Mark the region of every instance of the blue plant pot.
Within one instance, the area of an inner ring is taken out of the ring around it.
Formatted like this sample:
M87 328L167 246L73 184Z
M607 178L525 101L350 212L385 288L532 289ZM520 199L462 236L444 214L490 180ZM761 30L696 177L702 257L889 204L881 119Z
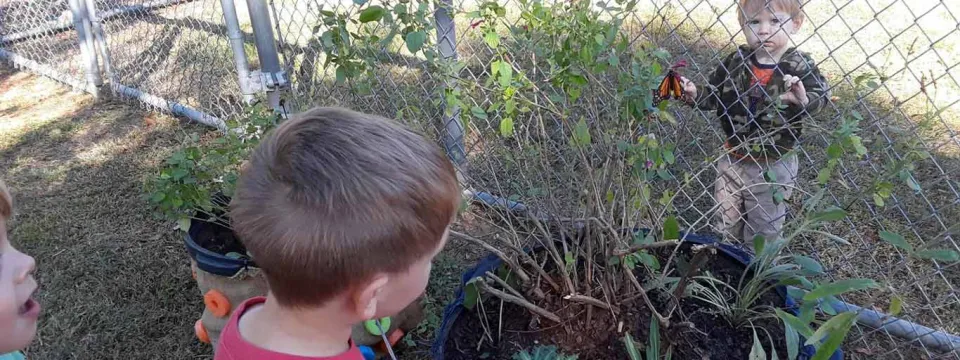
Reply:
M196 219L192 219L190 229L184 237L184 241L188 254L196 263L199 269L212 274L223 276L230 277L245 269L256 266L252 260L245 258L234 258L208 250L197 243L195 239L201 232L212 227L223 227L215 223L200 220Z
M431 354L434 360L445 360L445 347L450 332L460 315L464 310L463 304L464 298L464 285L470 280L484 274L488 271L494 272L502 265L502 260L495 255L491 254L484 258L474 267L464 272L461 278L461 283L456 292L456 299L445 307L442 320L435 339L431 347ZM727 244L719 243L718 248L721 254L737 261L745 266L751 261L752 255L740 248ZM692 234L680 234L686 243L703 245L717 243L715 237ZM797 304L787 295L785 287L777 287L776 291L785 300L784 305L796 316L799 312ZM809 360L814 354L816 349L812 346L805 346L801 350L797 360ZM831 355L830 360L843 360L843 351L839 349ZM801 335L801 343L806 341ZM638 231L649 231L644 228Z

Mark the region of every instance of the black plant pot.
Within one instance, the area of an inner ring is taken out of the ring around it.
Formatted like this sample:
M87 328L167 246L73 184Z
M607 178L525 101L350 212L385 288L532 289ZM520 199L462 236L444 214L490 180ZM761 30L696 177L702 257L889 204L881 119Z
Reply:
M456 291L456 297L454 301L445 307L442 320L431 348L431 355L434 360L445 360L444 352L453 326L457 321L459 316L466 309L463 305L465 296L464 287L467 282L488 272L496 272L502 263L501 259L495 255L491 254L484 258L474 267L464 272L461 278L461 284ZM751 261L752 255L737 247L728 244L718 243L719 255L727 257L745 266ZM681 234L684 242L692 244L708 244L717 243L716 239L712 237L692 234ZM798 307L794 300L787 296L785 288L781 286L775 289L784 301L785 308L790 309L796 316L799 312ZM815 352L815 348L811 346L804 346L801 350L797 360L806 360L811 358ZM843 360L843 351L839 349L831 355L830 360ZM801 337L801 344L806 340ZM649 231L644 229L639 231Z

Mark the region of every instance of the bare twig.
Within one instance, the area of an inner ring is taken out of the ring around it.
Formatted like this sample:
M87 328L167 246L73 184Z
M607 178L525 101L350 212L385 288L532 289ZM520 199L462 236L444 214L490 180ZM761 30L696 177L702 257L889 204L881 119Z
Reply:
M626 262L621 262L621 265L627 277L634 286L635 286L646 305L658 320L664 329L669 328L670 323L668 319L662 316L655 307L650 300L642 286L630 268L626 264Z
M648 244L642 244L634 245L627 249L623 250L616 250L612 253L616 256L623 256L634 253L640 250L657 248L673 246L679 243L677 240L667 240L665 241L661 241Z
M504 280L500 278L492 272L488 271L485 273L488 278L493 280L509 292L514 295L518 297L523 297L523 295L518 291L511 286Z
M577 294L571 294L563 297L564 300L567 300L601 308L605 310L610 310L612 306L595 298L588 296Z
M586 294L592 294L592 290L593 262L593 249L592 228L588 222L585 228L585 240L587 244L586 265L584 283ZM588 324L592 323L593 307L587 301L586 322ZM568 298L573 296L575 295L568 295Z
M529 217L544 237L543 242L545 242L546 248L553 258L559 268L564 268L565 264L563 258L560 254L549 233L540 220L534 217ZM560 276L567 288L568 292L575 293L576 291L568 274L564 271L559 271Z
M705 264L708 259L708 255L713 255L716 251L716 243L701 245L696 245L692 247L692 250L695 254L691 262L691 267L687 272L683 274L674 290L668 306L667 317L671 316L679 304L679 300L683 295L685 289L691 278L697 276L701 267Z
M532 312L556 323L561 323L559 316L549 311L535 305L524 299L493 288L484 281L479 281L480 288L486 292L503 300L523 307Z
M520 279L525 284L530 282L530 278L519 264L518 264L510 257L500 250L485 242L469 235L452 230L449 230L450 235L466 240L478 245L496 255L503 260Z

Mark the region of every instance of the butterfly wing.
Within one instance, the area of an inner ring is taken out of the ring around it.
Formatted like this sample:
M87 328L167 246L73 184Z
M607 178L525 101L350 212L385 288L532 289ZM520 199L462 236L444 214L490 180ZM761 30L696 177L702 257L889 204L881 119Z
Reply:
M682 82L679 75L678 76L675 72L671 72L668 76L671 80L670 81L670 92L673 98L678 100L682 98L683 92L682 86Z

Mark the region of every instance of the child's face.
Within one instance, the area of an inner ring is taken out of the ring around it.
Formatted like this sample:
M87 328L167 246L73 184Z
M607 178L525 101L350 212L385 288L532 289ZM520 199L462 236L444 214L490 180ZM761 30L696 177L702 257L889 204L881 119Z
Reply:
M745 16L745 22L742 26L747 42L751 48L773 55L780 55L786 50L790 43L790 36L794 35L800 26L800 22L794 21L789 13L768 7L762 7L755 11L746 11Z
M0 218L0 354L25 348L35 337L40 310L40 306L32 297L38 286L33 276L35 265L33 258L15 249L8 240L6 233L6 225L4 220Z
M438 246L432 253L415 263L404 273L391 275L389 283L383 289L384 292L380 298L385 300L378 305L377 310L377 317L391 316L397 314L408 305L422 295L426 288L429 280L433 259L444 247L448 237L448 231L446 231L443 236Z

